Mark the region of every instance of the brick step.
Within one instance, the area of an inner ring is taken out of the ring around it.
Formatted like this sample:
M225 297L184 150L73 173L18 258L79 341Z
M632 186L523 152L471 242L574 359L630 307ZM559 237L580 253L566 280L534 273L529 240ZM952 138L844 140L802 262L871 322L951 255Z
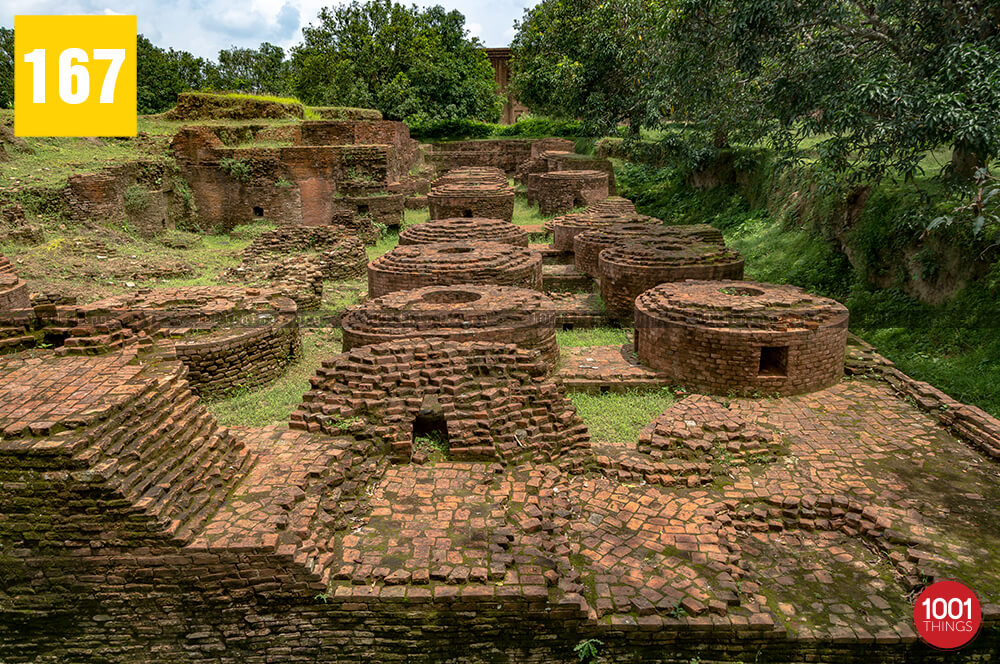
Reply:
M565 252L557 249L551 244L539 244L533 243L529 245L529 250L541 254L543 266L548 265L572 265L574 262L574 255L570 252Z
M592 292L594 287L594 281L590 276L578 271L572 264L552 264L543 266L542 273L543 290L547 292Z

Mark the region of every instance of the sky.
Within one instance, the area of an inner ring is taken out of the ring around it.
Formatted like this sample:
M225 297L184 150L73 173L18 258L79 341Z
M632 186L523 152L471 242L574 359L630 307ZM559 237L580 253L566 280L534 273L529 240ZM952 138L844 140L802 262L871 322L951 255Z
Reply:
M14 14L135 14L138 18L138 31L159 46L185 50L203 57L216 58L218 51L232 46L255 47L265 41L287 48L300 40L302 26L315 22L320 7L343 3L332 0L0 0L0 25L14 27ZM520 19L525 8L537 4L538 0L401 0L407 4L430 5L439 4L450 10L455 8L465 15L467 31L489 47L508 46L514 34L513 21Z

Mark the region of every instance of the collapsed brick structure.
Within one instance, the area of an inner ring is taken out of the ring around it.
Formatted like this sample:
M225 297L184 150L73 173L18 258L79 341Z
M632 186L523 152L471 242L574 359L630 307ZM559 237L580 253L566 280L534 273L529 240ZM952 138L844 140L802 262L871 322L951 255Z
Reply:
M226 270L219 276L220 281L225 282L272 288L294 301L299 311L319 309L322 302L324 272L316 257L299 254L282 258L272 253L269 257L258 257L244 260L240 265Z
M598 262L601 295L609 315L620 320L631 320L637 296L659 284L689 279L718 280L743 279L744 260L738 253L713 242L696 241L690 237L682 241L675 238L663 238L644 241L636 240L628 244L618 244L600 251Z
M832 300L812 295L797 287L736 281L686 281L661 285L639 295L635 303L635 347L641 362L667 374L680 383L713 394L743 393L796 394L825 388L839 381L843 373L849 313L844 306Z
M574 150L574 142L561 139L489 139L483 140L452 141L435 143L427 157L439 172L465 167L491 167L500 169L509 175L515 174L519 165L537 155L536 150L541 151L554 148Z
M626 244L636 241L660 239L671 240L683 243L689 240L724 245L722 233L713 227L706 224L699 224L679 226L667 226L653 217L632 222L615 224L579 231L586 223L565 222L560 224L560 235L564 243L566 237L572 236L574 265L578 271L595 278L599 276L598 260L601 250L620 244Z
M55 356L84 356L97 355L132 347L149 347L158 333L151 317L145 313L132 311L109 311L105 309L67 305L40 304L30 308L15 309L0 312L0 356L28 349L53 347Z
M324 279L335 280L356 279L364 276L366 272L367 256L363 242L367 239L367 231L346 231L337 227L321 227L302 225L288 225L275 230L262 233L242 254L243 262L250 265L263 261L273 261L274 257L294 253L307 252L315 258Z
M458 182L440 185L431 189L428 195L430 219L442 219L458 217L470 218L474 217L500 219L510 222L513 218L514 200L514 190L505 182L501 184L485 182L478 183L470 182Z
M0 253L0 311L14 309L22 309L29 306L29 295L27 283L17 277L9 260Z
M368 292L370 297L380 297L392 292L428 286L443 286L459 284L490 284L512 286L540 290L542 278L541 256L522 247L492 242L453 242L428 245L401 245L368 264Z
M444 287L435 286L394 292L350 308L342 316L343 346L345 351L361 346L376 344L396 339L445 338L457 341L478 341L514 344L521 348L539 351L541 360L551 368L560 357L555 335L556 312L551 300L536 290L505 286L462 284Z
M525 247L529 246L529 234L521 228L505 220L480 218L463 218L437 219L410 227L401 232L399 238L399 245L433 244L443 242L461 241L482 242L496 242Z
M508 184L507 176L502 169L488 167L464 167L451 170L431 181L430 188L451 184L487 184L499 186Z
M173 139L172 148L182 173L191 186L202 223L209 227L229 228L257 217L264 217L284 223L327 225L336 222L338 211L367 216L386 226L400 225L410 173L420 154L405 124L397 122L355 120L347 121L324 120L304 123L289 130L288 145L276 147L245 147L225 145L226 129L207 126L182 128Z
M460 343L442 339L419 339L356 348L323 364L301 406L292 416L291 427L310 430L336 431L340 423L362 418L363 424L350 430L355 438L372 439L394 458L408 461L414 454L414 440L420 433L418 416L433 420L428 426L446 436L450 459L550 462L567 469L581 470L589 452L587 430L557 383L543 378L548 368L536 352L524 350L513 345L479 342Z
M299 355L301 346L296 303L283 295L279 290L217 286L170 288L143 290L98 301L86 306L87 310L141 312L150 315L158 331L171 340L164 347L165 355L181 360L188 370L188 380L201 395L215 395L241 388L259 387L278 378Z
M537 191L536 195L540 212L544 214L559 214L568 212L575 207L588 206L605 198L610 194L607 173L591 170L581 170L579 171L561 171L538 174L535 180Z

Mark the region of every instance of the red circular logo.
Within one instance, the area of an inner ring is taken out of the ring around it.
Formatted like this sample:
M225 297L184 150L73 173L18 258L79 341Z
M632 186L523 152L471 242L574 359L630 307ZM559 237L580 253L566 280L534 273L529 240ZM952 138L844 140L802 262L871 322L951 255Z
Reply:
M965 585L956 581L945 580L930 585L918 596L914 608L914 620L917 631L923 641L935 648L949 650L961 648L972 640L980 629L982 617L981 606L975 593Z

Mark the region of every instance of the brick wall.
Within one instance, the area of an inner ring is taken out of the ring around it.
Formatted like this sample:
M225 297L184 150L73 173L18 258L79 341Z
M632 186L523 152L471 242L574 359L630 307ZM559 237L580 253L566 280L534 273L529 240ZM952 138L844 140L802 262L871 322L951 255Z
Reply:
M589 206L609 196L608 174L598 171L589 171L585 170L573 171L568 170L538 174L534 180L539 210L542 214L560 214L568 212L575 207Z

